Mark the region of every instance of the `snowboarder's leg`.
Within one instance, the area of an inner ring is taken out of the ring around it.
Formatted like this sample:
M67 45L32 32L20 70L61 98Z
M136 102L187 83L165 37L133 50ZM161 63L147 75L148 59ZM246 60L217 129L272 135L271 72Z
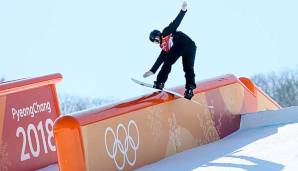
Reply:
M160 89L162 89L164 85L165 82L167 81L169 73L171 72L171 68L172 66L177 60L177 59L182 55L176 52L180 52L179 51L175 49L172 49L169 53L166 60L165 61L160 71L157 76L157 80L154 83L154 87ZM159 86L160 85L162 86Z
M195 58L196 52L196 46L192 46L188 48L187 48L185 52L182 57L183 67L185 74L186 83L185 88L186 90L184 96L185 94L185 98L190 99L191 99L193 95L193 91L192 90L196 88L195 78L194 67Z

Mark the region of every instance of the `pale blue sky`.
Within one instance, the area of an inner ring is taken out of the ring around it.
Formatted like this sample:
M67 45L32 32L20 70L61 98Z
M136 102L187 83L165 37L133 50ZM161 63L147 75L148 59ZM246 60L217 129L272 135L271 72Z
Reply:
M159 53L160 49L148 40L148 34L153 29L161 29L169 24L179 12L182 0L152 0L148 1L132 0L121 1L109 0L105 1L95 0L53 0L49 1L35 0L0 0L0 57L1 61L0 74L7 79L13 79L36 76L58 72L64 76L64 80L58 86L59 93L67 93L75 95L94 97L114 97L122 99L152 91L134 84L130 81L130 77L141 78L141 75L151 67ZM297 57L298 31L297 19L298 15L298 2L294 0L210 0L206 1L188 0L189 9L179 29L187 34L196 41L198 48L195 66L196 77L198 81L220 75L231 73L236 75L249 77L257 73L261 73L280 70L281 68L296 67L298 63ZM184 84L184 75L180 59L174 66L166 86L170 87ZM155 76L144 81L150 82L154 81Z

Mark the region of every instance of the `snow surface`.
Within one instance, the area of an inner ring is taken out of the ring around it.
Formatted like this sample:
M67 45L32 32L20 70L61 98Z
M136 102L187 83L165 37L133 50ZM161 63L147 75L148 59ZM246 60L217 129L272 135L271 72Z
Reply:
M59 171L59 167L58 164L55 164L48 166L44 168L36 170L37 171Z
M196 171L251 171L272 171L289 170L298 171L298 165L298 106L296 107L285 108L277 111L267 111L248 114L242 116L240 130L218 141L205 145L182 152L141 168L137 169L137 171L162 171L166 170L177 171L187 171L191 170ZM57 165L52 165L39 171L54 171L59 170Z
M271 110L253 113L246 114L241 116L241 122L240 129L256 128L258 127L274 125L292 123L298 123L298 106L294 106L292 107L285 108L278 110Z

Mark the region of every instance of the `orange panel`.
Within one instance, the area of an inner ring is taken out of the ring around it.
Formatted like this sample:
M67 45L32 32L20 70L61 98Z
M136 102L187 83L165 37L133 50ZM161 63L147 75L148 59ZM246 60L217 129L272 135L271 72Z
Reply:
M3 95L8 94L15 93L19 91L24 91L26 90L44 86L47 85L54 84L62 80L62 75L57 73L55 74L53 74L39 77L33 78L20 79L11 81L7 81L0 84L0 96Z
M71 116L65 116L58 118L55 122L55 127L54 131L56 144L60 170L73 171L80 171L85 170L86 166L85 167L85 162L83 150L81 137L80 126L77 120Z
M35 170L57 162L56 147L54 142L53 129L54 120L60 115L60 110L54 83L61 80L62 76L59 74L53 74L51 75L41 77L11 81L0 84L0 146L0 160L1 165L0 170L16 170L20 171L29 170Z
M256 95L256 88L253 82L249 79L244 77L240 77L239 80L244 84L247 89L248 87L249 92L250 90L252 94Z
M0 96L0 137L2 137L3 130L3 125L2 127L4 120L5 107L6 101L6 96ZM2 145L2 138L0 140L0 145Z

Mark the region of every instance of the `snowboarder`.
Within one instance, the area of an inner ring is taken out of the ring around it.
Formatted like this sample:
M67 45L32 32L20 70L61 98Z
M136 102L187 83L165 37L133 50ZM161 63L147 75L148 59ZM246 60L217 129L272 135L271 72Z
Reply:
M182 56L183 69L185 73L185 77L186 81L184 97L190 100L193 96L193 91L196 87L194 69L194 64L196 52L196 46L194 41L181 31L176 31L181 22L184 16L187 11L187 3L184 1L181 9L178 15L173 22L172 22L161 32L158 30L153 30L150 34L149 39L154 43L159 44L162 50L159 56L154 64L150 70L146 72L143 76L145 78L155 74L155 73L161 65L163 63L160 71L157 76L156 81L154 81L154 88L160 89L162 90L166 81L171 70L172 65L176 62L179 57Z

